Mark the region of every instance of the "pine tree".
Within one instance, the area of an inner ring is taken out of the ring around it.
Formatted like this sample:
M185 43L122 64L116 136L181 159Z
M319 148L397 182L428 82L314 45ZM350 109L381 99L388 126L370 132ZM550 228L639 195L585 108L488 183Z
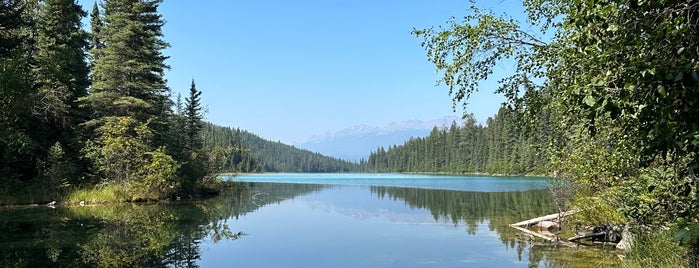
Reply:
M65 151L65 158L73 160L64 162L71 164L64 169L75 171L80 147L76 138L76 126L84 121L86 116L85 112L77 105L76 100L87 95L89 68L85 58L85 51L88 47L87 34L82 28L81 19L87 15L74 0L45 0L38 8L38 17L36 21L37 42L35 55L33 55L34 102L32 106L33 114L41 126L32 132L40 143L40 158L49 162L41 168L46 169L48 165L52 165L49 147L62 146ZM76 175L64 173L68 176Z
M32 179L35 172L34 153L36 145L27 126L30 119L31 96L32 92L31 83L31 76L27 76L30 64L28 43L30 42L25 30L31 26L25 15L26 9L21 0L0 0L0 146L0 180L4 181L13 178L18 178L26 180Z
M185 98L185 124L184 128L186 135L186 139L185 144L187 145L187 149L191 151L197 151L202 149L202 143L200 135L203 125L203 113L201 105L201 96L202 92L197 90L196 85L194 80L192 80L190 88L189 97Z
M105 47L101 39L101 36L103 24L97 2L95 2L93 6L92 10L90 14L91 36L91 45L90 43L92 49L101 49Z
M96 119L112 116L131 116L143 122L163 120L161 116L164 110L170 110L169 91L165 84L164 71L167 67L164 61L166 57L160 52L169 45L162 39L162 32L161 28L164 24L161 17L156 11L160 1L107 0L102 3L104 13L102 19L102 26L98 27L99 31L95 38L103 42L104 48L94 44L91 53L94 60L91 95L84 100L93 110ZM92 21L98 21L96 17Z
M179 184L172 180L168 187L163 188L154 174L171 174L170 170L180 168L165 149L167 125L170 120L172 103L169 99L169 89L165 86L164 71L168 66L164 62L166 58L160 51L169 45L162 39L162 27L164 23L157 11L160 0L106 0L102 2L103 14L94 16L92 20L97 30L93 35L93 47L91 51L93 67L91 94L80 100L92 110L92 119L87 123L94 131L95 142L91 143L87 151L87 155L103 175L111 181L123 185L144 185L142 194L148 196L159 196L158 191L165 191ZM158 165L154 165L152 161L143 161L148 158L159 159ZM93 9L93 14L99 14L99 9Z
M5 57L21 45L22 39L19 33L22 26L27 23L22 20L21 11L22 13L21 1L17 0L0 0L0 25L3 25L0 29L0 58Z
M189 96L185 98L183 122L183 130L184 134L181 146L185 157L180 173L184 180L183 187L184 191L193 191L195 186L208 175L216 176L213 174L209 174L209 169L206 165L215 162L218 167L227 161L224 155L223 151L214 149L210 152L212 156L216 156L216 161L209 161L209 154L205 153L203 149L203 144L201 136L201 132L203 127L203 114L200 102L202 92L197 90L194 80L192 80L190 88Z
M37 22L38 35L37 40L37 52L34 58L36 65L34 69L36 86L38 90L37 95L37 100L34 106L35 111L46 123L55 124L63 131L62 135L71 135L70 128L80 121L81 116L75 103L78 98L86 96L89 83L88 76L89 68L85 60L85 51L88 47L87 38L87 33L81 29L81 20L86 14L74 0L45 0L39 10L39 18ZM54 141L47 141L50 145Z

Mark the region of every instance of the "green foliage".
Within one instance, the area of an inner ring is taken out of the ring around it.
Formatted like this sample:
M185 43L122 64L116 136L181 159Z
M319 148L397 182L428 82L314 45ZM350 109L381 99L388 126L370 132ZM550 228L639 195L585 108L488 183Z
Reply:
M177 171L179 168L179 164L170 156L166 154L164 148L160 147L154 151L146 153L145 159L146 163L139 171L142 181L141 183L133 184L133 186L143 192L143 195L135 199L145 199L158 200L170 197L179 189L179 183L177 175Z
M44 173L43 175L46 179L47 184L54 188L66 187L70 185L68 180L68 176L73 175L75 171L75 167L71 163L67 161L65 153L60 143L56 142L54 145L49 148L47 163L45 165Z
M512 109L519 114L526 126L537 125L542 112L547 113L551 127L550 139L545 145L558 178L577 184L582 199L608 212L615 206L626 220L655 227L675 225L678 217L692 223L697 222L697 173L699 169L698 148L699 119L696 109L699 99L699 5L691 1L642 1L630 0L580 1L530 0L524 2L529 21L518 21L473 7L462 22L450 21L447 28L415 30L415 34L423 38L428 57L445 76L440 80L448 85L456 103L463 102L477 89L480 81L487 79L499 61L515 61L514 73L507 74L496 91L505 94ZM617 216L605 212L611 221Z
M197 89L193 79L191 83L189 98L188 96L185 100L185 120L183 129L185 133L185 148L190 151L197 151L202 149L202 143L200 133L203 127L203 113L200 101L202 92Z
M624 214L636 220L638 223L651 226L659 226L671 223L675 223L680 218L689 218L691 222L691 215L696 215L699 202L699 197L697 194L696 181L692 181L692 177L678 176L672 173L672 169L664 166L653 168L646 168L641 171L639 176L632 180L627 180L622 183L619 199L622 204L621 209Z
M98 200L151 200L171 197L178 192L193 193L210 176L208 152L203 149L201 137L202 121L201 92L197 90L193 81L186 107L179 106L174 115L164 77L166 57L161 52L169 45L163 40L162 27L164 23L158 11L160 0L137 1L125 0L106 0L94 5L91 14L91 36L82 29L82 19L87 15L74 0L18 1L0 1L0 77L0 191L17 193L17 201L22 203L52 201L67 193L85 191L82 197ZM85 53L89 47L90 64Z
M144 156L149 150L148 144L152 136L149 128L144 124L130 117L107 117L105 123L96 130L100 134L94 142L89 141L86 148L86 156L94 162L97 169L103 176L103 180L119 184L129 184L137 175L137 173L144 163Z
M38 30L37 49L34 59L36 63L35 72L35 84L38 89L36 103L33 111L49 123L56 124L59 130L68 131L75 123L78 111L75 101L87 94L88 80L89 71L85 56L85 51L88 47L87 34L81 27L81 19L87 15L74 0L46 0L40 7L37 26Z
M31 123L35 120L31 117L32 95L32 79L29 68L31 60L28 49L31 39L26 30L30 27L30 21L26 20L26 7L22 1L0 1L0 45L0 96L0 181L9 184L13 183L18 179L24 181L31 181L36 173L36 152L38 145L32 132Z
M621 267L627 268L664 267L690 267L691 260L686 248L679 246L672 236L673 231L660 231L641 235L635 239L634 245L626 257L626 260L622 263Z
M513 75L500 80L500 87L495 91L506 94L512 100L516 100L522 85L530 84L528 76L541 77L542 75L537 57L530 57L534 54L545 54L546 44L535 35L521 28L520 23L511 18L501 18L472 4L469 14L463 18L463 23L459 23L454 19L448 22L449 28L416 29L412 31L416 36L424 38L422 46L426 48L428 59L433 62L438 69L444 72L443 77L439 80L449 87L449 92L454 98L454 105L460 102L466 107L466 101L474 91L478 91L479 82L487 79L493 74L493 69L500 61L513 58L517 60L517 72Z
M571 216L569 222L574 223L574 225L587 226L598 226L602 225L607 226L616 226L625 223L625 219L614 204L610 203L606 196L594 196L580 195L575 198L572 206L576 208L581 208L580 212Z

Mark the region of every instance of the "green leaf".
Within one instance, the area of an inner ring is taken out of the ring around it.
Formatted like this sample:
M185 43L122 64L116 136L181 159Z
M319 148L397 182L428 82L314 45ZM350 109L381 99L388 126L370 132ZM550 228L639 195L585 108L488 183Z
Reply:
M661 95L661 96L666 97L667 97L667 93L665 87L662 85L658 85L657 90Z
M606 83L607 82L603 79L595 79L593 83L593 86L600 87L600 86L604 86Z
M596 99L593 97L589 95L584 98L584 103L590 107L593 107L596 103Z

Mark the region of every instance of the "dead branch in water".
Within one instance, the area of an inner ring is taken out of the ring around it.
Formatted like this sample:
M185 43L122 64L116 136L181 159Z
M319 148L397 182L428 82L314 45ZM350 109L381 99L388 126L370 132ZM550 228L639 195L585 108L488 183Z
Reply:
M543 221L558 220L556 219L564 218L570 215L574 214L578 212L578 210L573 210L561 213L557 213L544 216L535 218L528 220L512 224L509 225L513 227L529 226L537 223Z
M560 240L556 237L550 237L521 227L510 225L511 227L516 229L527 234L541 238L551 242L570 247L574 248L578 248L577 244L562 240Z

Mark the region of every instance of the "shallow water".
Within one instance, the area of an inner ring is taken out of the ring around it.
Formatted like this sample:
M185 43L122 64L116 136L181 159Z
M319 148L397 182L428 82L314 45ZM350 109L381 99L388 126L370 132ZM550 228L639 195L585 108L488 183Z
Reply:
M543 241L534 241L506 225L514 222L554 212L547 189L526 190L534 184L546 184L540 179L528 180L500 178L479 178L494 185L474 187L470 191L384 186L359 185L348 183L330 183L332 176L322 184L305 184L302 175L289 175L294 183L262 182L261 176L241 176L233 180L257 180L257 182L241 182L218 197L201 201L170 204L79 207L0 209L0 267L74 267L78 266L175 267L445 267L594 267L616 263L614 253L591 249L580 250L560 249ZM500 179L525 186L506 186L507 191L479 191L498 184ZM472 185L471 180L459 186L458 177L438 177L459 189ZM403 179L432 180L432 175L422 178L410 176ZM321 180L323 175L308 175L310 181ZM394 182L398 183L399 175L390 175ZM284 179L278 174L267 178Z

